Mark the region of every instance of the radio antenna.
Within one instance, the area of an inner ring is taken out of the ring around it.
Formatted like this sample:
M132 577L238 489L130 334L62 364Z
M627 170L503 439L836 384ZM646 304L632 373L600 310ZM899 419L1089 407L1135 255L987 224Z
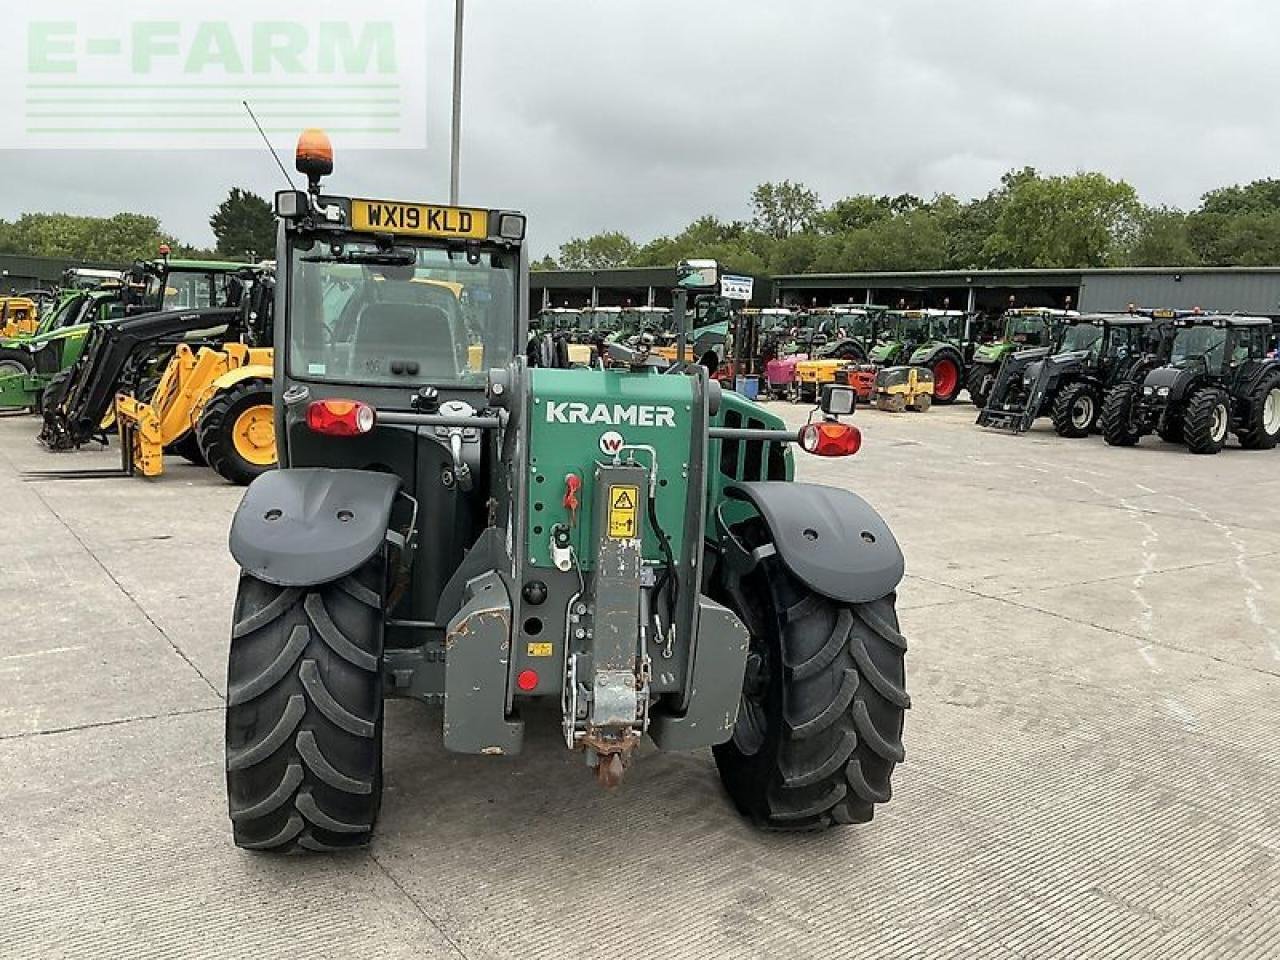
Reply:
M297 188L279 157L249 104L247 100L243 100L242 104L253 121L265 144L291 189L296 190Z

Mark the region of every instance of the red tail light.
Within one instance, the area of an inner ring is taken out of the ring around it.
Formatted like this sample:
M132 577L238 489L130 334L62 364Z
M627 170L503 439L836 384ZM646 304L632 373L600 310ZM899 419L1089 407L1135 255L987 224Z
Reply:
M367 404L357 401L334 399L327 399L310 403L307 409L307 423L309 428L315 432L331 436L348 437L366 434L374 428L376 420L375 410Z
M858 428L850 424L832 421L824 421L819 423L812 423L803 428L800 435L800 442L803 449L812 454L827 457L849 456L857 453L860 449L862 437Z

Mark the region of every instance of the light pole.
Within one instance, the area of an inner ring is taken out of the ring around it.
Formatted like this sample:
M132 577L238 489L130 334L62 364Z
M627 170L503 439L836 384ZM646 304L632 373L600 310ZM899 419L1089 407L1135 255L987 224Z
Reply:
M461 115L462 48L464 9L464 0L455 0L455 13L453 69L452 116L450 191L450 204L456 206L459 201L459 178Z

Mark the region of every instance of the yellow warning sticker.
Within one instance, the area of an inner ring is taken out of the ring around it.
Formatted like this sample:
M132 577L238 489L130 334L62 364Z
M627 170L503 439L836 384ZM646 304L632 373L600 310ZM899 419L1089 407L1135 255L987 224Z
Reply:
M617 485L609 487L608 537L615 539L633 539L639 535L637 520L639 487L630 485Z
M527 655L530 657L549 657L553 655L553 644L549 642L529 642L527 645Z

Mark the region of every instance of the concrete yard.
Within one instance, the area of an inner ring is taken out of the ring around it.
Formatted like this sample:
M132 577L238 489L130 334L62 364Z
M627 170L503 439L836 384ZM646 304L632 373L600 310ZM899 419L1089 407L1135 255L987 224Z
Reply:
M399 701L388 705L384 810L375 845L351 856L269 858L232 847L223 791L222 696L235 568L224 542L241 491L174 458L164 479L23 480L23 471L114 466L115 450L51 456L35 445L33 418L0 418L0 468L7 605L0 645L0 957L506 958L903 957L1278 957L1280 939L1280 451L1197 457L1149 438L1133 451L1056 438L1043 423L1022 439L980 431L967 403L918 415L858 411L866 446L852 461L818 461L800 454L800 477L854 488L886 514L908 557L900 599L913 704L893 800L865 827L811 836L760 835L741 822L720 790L710 752L667 756L648 749L616 792L606 795L561 743L553 714L530 726L524 755L504 759L443 753L438 711Z

